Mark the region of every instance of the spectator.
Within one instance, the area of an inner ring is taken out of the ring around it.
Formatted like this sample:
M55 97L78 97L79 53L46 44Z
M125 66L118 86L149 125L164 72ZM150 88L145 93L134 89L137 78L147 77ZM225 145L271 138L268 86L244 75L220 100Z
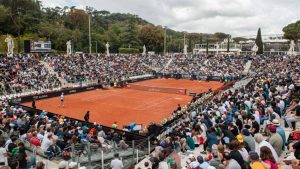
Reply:
M39 161L38 163L37 161L36 168L37 169L45 169L45 165L43 161Z
M219 143L219 141L215 133L215 129L213 128L209 128L211 129L208 129L207 139L205 143L204 144L204 150L206 150L206 148L210 148L211 149L213 144L214 144L218 145Z
M294 129L293 125L292 127L292 122L296 122L300 121L300 107L299 104L296 108L296 112L294 113L292 113L286 116L285 118L287 123L289 127L289 128Z
M249 146L250 151L255 151L255 141L252 135L250 135L249 130L246 128L245 128L242 130L243 140L247 146Z
M278 156L275 150L270 143L264 140L263 141L263 137L262 134L258 133L254 136L254 138L255 140L258 145L257 147L256 145L256 151L260 156L261 151L261 147L264 147L265 146L269 148L270 149L273 156L276 162L278 161Z
M0 166L3 166L7 164L7 152L5 148L4 149L5 141L2 139L0 139Z
M10 168L11 169L19 169L19 164L18 160L13 158L14 159L12 159L8 161L8 165Z
M225 152L224 155L224 166L220 167L222 168L229 169L241 169L241 167L237 161L231 157L229 153L227 152Z
M286 143L287 139L286 141L286 137L284 129L280 126L280 122L276 119L275 118L272 122L272 123L276 128L276 133L277 133L281 136L283 143L282 150L284 150Z
M62 161L58 164L58 168L61 169L68 169L68 162L66 161Z
M149 164L150 163L146 161L144 164L145 169L151 169L152 166Z
M259 131L260 127L258 122L256 121L254 116L251 116L250 121L251 119L251 126L250 133L253 135L257 134Z
M250 169L263 169L265 168L263 163L261 161L260 163L259 156L256 152L252 151L249 152L249 156L248 158L251 163L250 167L252 168Z
M12 136L11 140L12 142L8 144L8 151L10 155L11 156L15 157L17 155L18 149L18 138L16 136Z
M202 156L200 154L197 158L197 160L200 165L199 165L201 169L206 169L210 166L208 162L207 164L206 160L205 162Z
M112 160L110 165L112 169L122 169L123 167L123 162L119 159L119 155L117 152L114 156L114 159Z
M70 162L69 165L69 169L77 169L78 167L77 163L75 162Z
M38 133L34 132L33 131L32 136L30 139L30 143L36 146L40 147L41 145L41 141L37 138L37 134Z
M271 151L267 146L264 146L260 148L260 157L263 162L263 165L266 167L264 168L273 169L278 169L278 167L277 163L274 158Z
M219 156L218 152L214 151L212 154L213 156L212 160L209 161L209 165L215 167L216 169L220 169L220 167L219 167L221 163L221 160Z
M272 125L270 125L269 127L268 125L269 132L270 130L270 135L271 135L268 141L275 150L279 158L279 156L280 156L282 152L283 142L282 137L277 133L276 132L276 126Z
M25 153L25 148L23 144L19 144L19 151L17 157L17 158L19 162L19 168L22 169L28 169L32 167L35 167L36 163L35 165L35 159L36 158L27 156L26 151Z
M50 134L47 134L47 137L43 139L41 146L42 149L45 153L47 151L51 144L53 144L53 140L51 132Z
M230 149L230 153L229 154L231 158L238 162L239 166L243 169L245 169L246 168L244 159L243 158L243 157L239 151L238 152L239 145L238 141L233 141L229 143L228 148Z

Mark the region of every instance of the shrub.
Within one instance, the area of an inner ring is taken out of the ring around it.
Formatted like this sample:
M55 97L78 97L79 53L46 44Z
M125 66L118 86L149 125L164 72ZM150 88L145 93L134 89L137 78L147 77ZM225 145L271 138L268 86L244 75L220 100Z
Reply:
M133 48L119 48L119 53L128 54L136 54L140 53L139 49Z

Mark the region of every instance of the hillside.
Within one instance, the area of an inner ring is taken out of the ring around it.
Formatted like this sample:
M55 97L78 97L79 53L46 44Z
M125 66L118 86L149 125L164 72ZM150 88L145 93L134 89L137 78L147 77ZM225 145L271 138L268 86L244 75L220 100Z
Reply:
M62 8L58 7L52 8L41 6L40 1L30 0L21 0L17 1L11 0L0 0L0 36L0 51L4 52L6 48L4 41L6 34L10 34L15 38L15 50L23 51L23 40L29 39L34 40L50 40L52 43L52 48L58 51L65 51L66 47L65 43L69 40L73 41L75 51L79 51L88 52L88 15L87 11L79 9L75 7L66 7ZM163 52L164 30L162 26L150 23L136 15L131 14L113 13L103 10L90 9L91 17L92 51L95 52L97 43L98 52L105 52L105 42L110 42L111 52L118 52L119 48L124 47L137 48L141 50L144 43L149 51ZM167 52L181 52L183 47L183 41L184 33L167 29ZM190 52L195 43L201 43L208 38L211 41L221 40L228 36L223 33L218 33L211 35L207 35L199 33L186 33L186 42L189 46Z

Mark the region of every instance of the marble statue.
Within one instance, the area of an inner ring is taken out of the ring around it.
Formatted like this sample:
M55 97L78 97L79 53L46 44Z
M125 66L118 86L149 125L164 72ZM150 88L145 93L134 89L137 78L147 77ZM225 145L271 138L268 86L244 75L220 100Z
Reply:
M66 44L67 46L67 55L70 55L72 52L72 43L70 39L69 42L68 40Z
M219 43L216 43L215 48L216 46L216 53L218 56L220 46Z
M183 53L186 55L188 52L187 51L188 45L184 45L184 49Z
M294 40L291 40L290 45L290 47L288 51L288 55L294 55L295 45Z
M255 56L258 50L258 47L255 43L251 50L252 51L252 55Z
M7 35L6 39L5 37L5 41L7 44L7 54L9 55L13 55L14 43L12 37L9 35Z
M107 56L110 56L109 49L110 46L108 42L107 42L105 46L106 46L106 52Z
M142 55L145 56L146 54L146 46L144 44L143 48L143 52Z

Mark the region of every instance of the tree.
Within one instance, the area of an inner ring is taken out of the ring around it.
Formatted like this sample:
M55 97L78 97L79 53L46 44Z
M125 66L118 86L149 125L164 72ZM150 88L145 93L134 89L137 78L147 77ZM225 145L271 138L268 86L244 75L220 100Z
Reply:
M261 30L259 27L257 34L257 36L255 42L258 47L258 51L257 54L263 54L264 50L263 48L263 44L261 32Z
M230 37L232 36L228 35L227 40L227 53L231 52L230 51Z
M198 42L199 38L200 40L201 34L197 33L189 33L188 36L189 41L188 44L189 42L188 50L192 52L193 48L194 47L196 43L200 43Z
M132 18L130 19L125 31L124 32L122 38L123 46L126 47L131 46L129 47L134 47L138 48L139 45L137 33L137 29L135 23L134 18Z
M75 9L71 9L69 13L68 12L65 21L66 28L67 27L71 29L87 29L88 25L88 14L83 10Z
M213 38L217 40L218 41L222 41L227 38L228 38L229 35L221 32L217 32L213 34Z
M0 14L1 12L0 19L0 23L3 23L0 25L4 24L4 23L8 16L7 12L9 11L4 7L6 6L0 5Z
M284 36L284 38L291 40L294 40L296 45L296 50L298 47L298 43L297 43L300 38L300 20L297 21L297 22L289 24L283 28Z
M248 40L248 39L241 37L236 37L232 39L237 43L241 42L239 41L244 41Z
M163 28L159 26L156 26L149 24L148 25L142 26L139 32L138 36L141 43L146 45L148 49L149 50L153 50L156 52L161 52L163 47L164 33Z
M192 39L190 35L188 38L188 52L191 52L192 50Z

